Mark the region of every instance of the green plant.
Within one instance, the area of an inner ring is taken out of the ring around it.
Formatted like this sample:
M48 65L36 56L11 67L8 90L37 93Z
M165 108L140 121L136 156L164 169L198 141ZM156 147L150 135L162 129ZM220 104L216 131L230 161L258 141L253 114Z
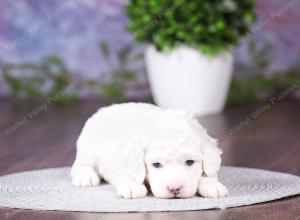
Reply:
M272 45L270 43L266 43L260 47L258 47L254 38L249 36L248 41L248 53L251 64L247 64L239 63L237 67L238 71L244 75L257 75L266 74L267 70L271 63L270 60L270 56L273 49Z
M241 64L237 67L238 71L245 74L247 77L233 78L229 92L227 103L227 105L234 105L246 103L251 102L256 102L265 100L268 97L272 95L278 94L287 88L297 85L298 89L300 85L300 66L296 66L287 71L281 73L277 73L270 77L266 77L266 73L269 66L270 62L268 58L272 49L272 45L267 44L260 48L256 44L253 38L249 39L248 51L250 59L250 64Z
M71 80L69 72L64 64L60 58L54 55L49 55L43 59L40 63L27 63L19 64L5 63L1 62L0 68L3 78L7 85L14 99L25 98L42 98L57 97L57 94L61 94L63 90L67 90L71 83ZM56 100L58 103L67 104L75 100L76 96L69 92L70 93L64 93L64 95L60 95Z
M263 75L256 75L252 77L248 78L237 79L233 79L227 102L227 105L234 105L252 102L262 101L269 97L273 95L280 94L284 90L295 85L298 89L300 85L300 67L294 68L288 71L283 73L279 73L274 76L270 78Z
M15 99L23 98L28 99L55 98L56 103L67 104L72 103L78 99L79 95L78 91L82 89L88 89L88 94L91 95L93 89L97 91L97 94L111 101L116 102L122 101L125 96L124 92L125 88L125 84L135 78L135 72L129 65L142 58L142 56L133 52L131 45L121 48L118 53L112 53L106 42L102 41L99 46L102 56L112 69L111 72L102 74L105 78L98 80L100 81L90 80L81 80L79 83L72 79L70 71L59 57L55 55L50 55L44 58L39 63L24 63L18 64L2 62L0 60L0 72L4 81L9 89L11 96Z
M119 102L123 100L125 96L124 92L125 88L125 83L134 79L135 77L135 72L129 67L129 63L132 64L136 61L143 57L139 54L135 54L133 53L131 45L126 45L128 46L122 48L114 55L108 45L105 41L101 41L99 45L100 50L103 57L112 69L109 73L103 74L104 76L108 76L109 79L102 79L102 83L89 80L84 82L85 86L92 88L99 88L101 96L111 101L115 102Z
M255 19L254 11L255 0L221 0L219 1L213 0L131 0L126 9L128 15L130 20L127 28L132 31L137 41L142 42L146 42L154 44L160 50L169 50L180 44L185 44L201 50L207 54L214 54L225 50L231 46L237 44L241 37L249 32L249 27Z

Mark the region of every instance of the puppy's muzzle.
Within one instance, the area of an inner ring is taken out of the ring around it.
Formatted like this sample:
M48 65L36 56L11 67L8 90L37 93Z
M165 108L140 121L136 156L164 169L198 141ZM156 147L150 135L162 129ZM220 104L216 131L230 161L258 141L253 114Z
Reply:
M181 190L182 190L183 186L175 187L173 187L167 186L167 191L168 189L169 193L175 196L179 195Z

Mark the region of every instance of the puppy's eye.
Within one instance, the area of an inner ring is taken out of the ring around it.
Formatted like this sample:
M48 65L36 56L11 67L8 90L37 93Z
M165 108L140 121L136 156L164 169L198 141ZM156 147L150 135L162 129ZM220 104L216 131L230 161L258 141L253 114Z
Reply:
M163 167L161 163L155 162L157 163L153 163L152 166L156 168L160 168Z
M186 160L185 163L187 166L191 166L196 162L193 160Z

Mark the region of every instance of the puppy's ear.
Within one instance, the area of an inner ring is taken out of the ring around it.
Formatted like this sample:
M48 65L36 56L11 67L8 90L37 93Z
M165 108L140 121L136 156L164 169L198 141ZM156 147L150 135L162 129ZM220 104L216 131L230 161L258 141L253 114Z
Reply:
M215 177L220 168L221 164L221 156L222 152L219 147L218 149L217 142L218 141L210 137L208 137L208 141L202 146L202 157L203 155L202 161L204 174L209 177Z
M217 140L209 136L205 128L204 128L200 125L196 119L195 118L192 122L195 129L196 135L197 135L199 139L201 144L202 160L203 171L205 175L209 177L213 177L217 175L218 170L220 169L221 163L221 156L222 152L218 146L218 144Z

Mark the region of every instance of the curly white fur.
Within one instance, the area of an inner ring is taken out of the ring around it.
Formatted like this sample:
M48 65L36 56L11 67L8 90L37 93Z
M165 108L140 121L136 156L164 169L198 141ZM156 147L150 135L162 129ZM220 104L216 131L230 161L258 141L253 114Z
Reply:
M77 155L71 171L73 186L94 186L100 183L101 177L115 186L119 195L124 198L140 198L147 195L146 182L150 185L151 190L154 195L161 198L170 198L174 197L185 198L194 196L196 192L205 197L223 197L228 193L227 188L217 181L217 173L220 168L221 160L221 152L217 146L217 141L209 136L206 131L197 121L194 116L184 111L160 108L151 104L137 103L129 103L125 104L118 104L103 108L93 115L86 123L77 141Z

